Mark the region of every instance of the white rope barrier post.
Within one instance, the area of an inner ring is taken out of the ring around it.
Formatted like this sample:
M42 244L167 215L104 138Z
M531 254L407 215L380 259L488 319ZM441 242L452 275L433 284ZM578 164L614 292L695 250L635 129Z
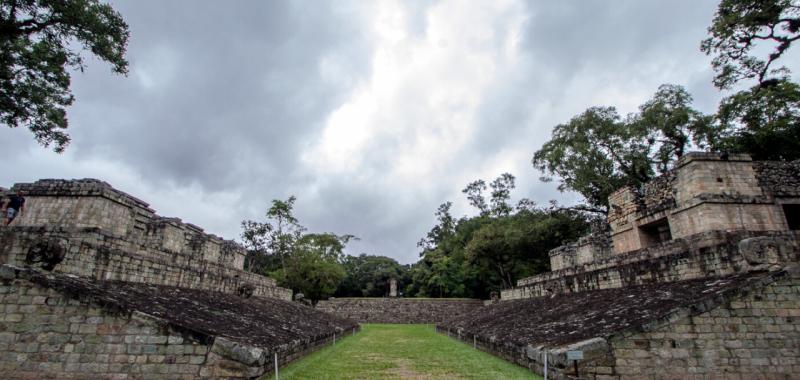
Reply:
M279 380L278 360L278 354L279 353L275 352L274 357L274 362L275 376L275 380Z
M335 346L336 342L336 335L334 331L333 338L333 346Z
M548 378L548 354L546 349L544 352L544 371L543 369L544 375L544 380L547 380Z

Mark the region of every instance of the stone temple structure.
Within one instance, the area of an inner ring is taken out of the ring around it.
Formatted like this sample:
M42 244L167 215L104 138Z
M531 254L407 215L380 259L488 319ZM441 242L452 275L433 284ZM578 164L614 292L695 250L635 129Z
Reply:
M69 378L82 379L254 379L274 368L275 357L281 365L334 340L336 334L356 332L357 323L291 302L291 290L278 287L273 280L243 270L245 250L236 243L205 233L201 228L174 218L159 217L146 203L97 180L81 180L41 180L35 183L17 184L7 191L20 192L26 197L26 212L7 227L0 227L0 378L11 379Z
M438 330L542 374L547 361L548 378L623 379L800 379L800 187L800 162L754 162L746 155L691 153L683 157L672 171L638 189L624 187L611 195L607 229L600 229L576 242L550 252L552 272L518 280L517 287L502 292L500 302L437 324ZM567 359L578 355L579 350L584 358L577 362Z

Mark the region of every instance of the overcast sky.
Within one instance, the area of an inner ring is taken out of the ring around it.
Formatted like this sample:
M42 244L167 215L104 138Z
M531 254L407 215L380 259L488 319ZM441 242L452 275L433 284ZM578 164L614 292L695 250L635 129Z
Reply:
M63 156L38 146L28 130L2 128L1 161L0 186L46 178L97 178L150 203L160 215L180 218L226 238L238 239L241 220L262 218L272 199L297 195L296 214L309 231L354 234L362 239L348 246L348 253L388 255L405 264L418 260L417 241L432 227L437 205L453 200L455 215L473 214L460 191L468 182L510 172L518 177L514 198L528 197L542 204L553 198L570 205L580 199L575 194L559 193L553 183L542 183L530 163L531 155L549 138L552 128L593 105L616 106L624 115L651 97L661 83L683 84L695 96L695 107L711 113L722 95L711 86L710 58L698 51L718 1L598 1L208 1L113 1L130 27L129 76L113 76L108 65L90 58L85 73L74 73L72 87L77 100L68 112L72 142Z

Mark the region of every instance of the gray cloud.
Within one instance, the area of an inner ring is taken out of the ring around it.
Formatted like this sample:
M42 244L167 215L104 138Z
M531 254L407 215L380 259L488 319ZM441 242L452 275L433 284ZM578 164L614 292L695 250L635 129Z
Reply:
M296 171L296 153L305 138L319 129L324 118L347 94L352 83L369 72L369 46L357 24L349 23L350 13L321 3L309 8L291 2L119 2L118 8L130 25L132 37L129 50L131 73L127 79L110 77L98 67L74 86L79 101L73 111L74 147L81 158L102 154L116 160L124 160L148 175L169 179L178 183L197 182L205 188L218 189L246 184L255 177L270 183L288 180ZM320 76L319 65L323 59L335 60L349 69L350 78L333 78L340 82L327 81Z

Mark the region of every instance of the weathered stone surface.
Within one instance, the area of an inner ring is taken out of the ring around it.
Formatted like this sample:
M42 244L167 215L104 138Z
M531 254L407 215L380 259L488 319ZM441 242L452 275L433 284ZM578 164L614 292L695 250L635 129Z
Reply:
M217 337L211 347L211 351L223 357L229 358L249 366L263 366L267 359L267 351L260 348L242 344L227 339L223 337Z
M730 292L739 292L741 288L760 283L771 275L764 272L758 272L715 278L632 286L614 289L607 289L507 301L480 309L475 312L451 319L440 325L440 328L450 328L454 331L461 330L468 335L475 334L481 339L487 340L491 337L516 346L539 345L555 347L597 337L604 337L657 320L676 308L694 305L726 295Z
M723 373L737 374L752 373L764 378L783 378L793 371L791 366L779 366L771 361L729 360L743 355L780 358L786 362L797 360L798 354L795 349L800 336L794 320L800 314L800 280L788 271L739 274L732 276L600 290L503 302L437 325L439 331L473 345L473 340L479 348L542 373L544 356L548 356L550 377L558 380L573 375L572 364L566 360L566 351L583 349L585 358L580 364L581 375L591 379L652 379L683 378L692 373L712 375Z
M610 208L608 221L611 226L615 252L620 253L640 249L657 244L668 238L679 238L713 230L724 231L738 230L759 231L787 230L787 223L780 205L789 197L795 198L794 203L800 200L800 180L798 176L800 163L754 162L746 155L726 155L692 152L681 158L675 169L637 189L629 187L618 190L609 197Z
M26 196L26 212L7 227L0 227L0 263L14 264L0 266L0 365L3 379L62 378L125 379L253 379L272 369L274 354L282 365L331 342L335 334L358 329L358 324L290 301L291 290L277 287L274 280L241 270L245 251L237 244L203 232L200 227L156 215L146 203L97 180L45 180L14 186Z
M391 298L336 298L331 300L321 301L316 305L318 309L362 323L437 323L456 316L473 312L483 306L483 301L474 299Z
M39 265L43 270L51 271L60 263L61 263L66 255L68 244L65 239L52 238L50 239L44 239L37 241L34 245L29 248L27 253L25 256L25 263L29 265Z
M777 197L800 197L800 160L796 160L791 162L777 161L760 161L754 162L753 166L758 180L759 186L770 194Z
M657 282L668 282L701 278L715 277L750 271L754 268L744 257L739 246L740 241L757 238L751 241L769 241L771 246L776 247L772 260L782 263L796 263L800 257L797 232L756 232L738 231L728 232L712 231L670 241L657 246L612 256L579 266L571 267L519 280L516 288L502 291L502 300L550 295L560 293L578 292L595 289L615 288Z
M791 239L786 236L759 236L741 240L738 244L738 250L744 258L750 265L769 264L774 265L779 264L787 258L792 256L793 252L795 252L797 248L794 243L794 239Z
M14 225L0 229L0 263L8 263L20 266L26 265L26 258L31 250L42 242L57 239L67 241L66 254L62 261L55 266L54 271L73 274L98 279L108 279L213 290L234 294L238 294L242 285L253 286L253 295L291 299L291 291L277 286L274 280L263 276L211 262L178 252L167 252L142 243L141 241L117 237L95 228L65 228L56 226L32 227Z
M105 182L93 179L69 180L46 179L31 183L15 184L11 190L24 192L26 200L26 212L15 220L12 225L17 226L59 226L63 228L93 228L115 237L135 242L150 248L171 253L181 253L197 260L204 260L237 269L242 269L245 255L244 249L236 243L204 232L202 228L188 223L183 223L179 218L167 218L156 215L146 202L116 189Z
M126 377L154 379L228 378L243 379L260 376L273 365L272 354L277 352L282 364L331 341L333 334L358 328L358 324L290 302L271 298L254 297L243 299L237 296L207 291L112 281L95 281L65 274L39 272L33 269L2 266L0 272L9 277L0 288L0 309L6 312L0 320L0 366L6 370L3 379L88 376L99 379Z

